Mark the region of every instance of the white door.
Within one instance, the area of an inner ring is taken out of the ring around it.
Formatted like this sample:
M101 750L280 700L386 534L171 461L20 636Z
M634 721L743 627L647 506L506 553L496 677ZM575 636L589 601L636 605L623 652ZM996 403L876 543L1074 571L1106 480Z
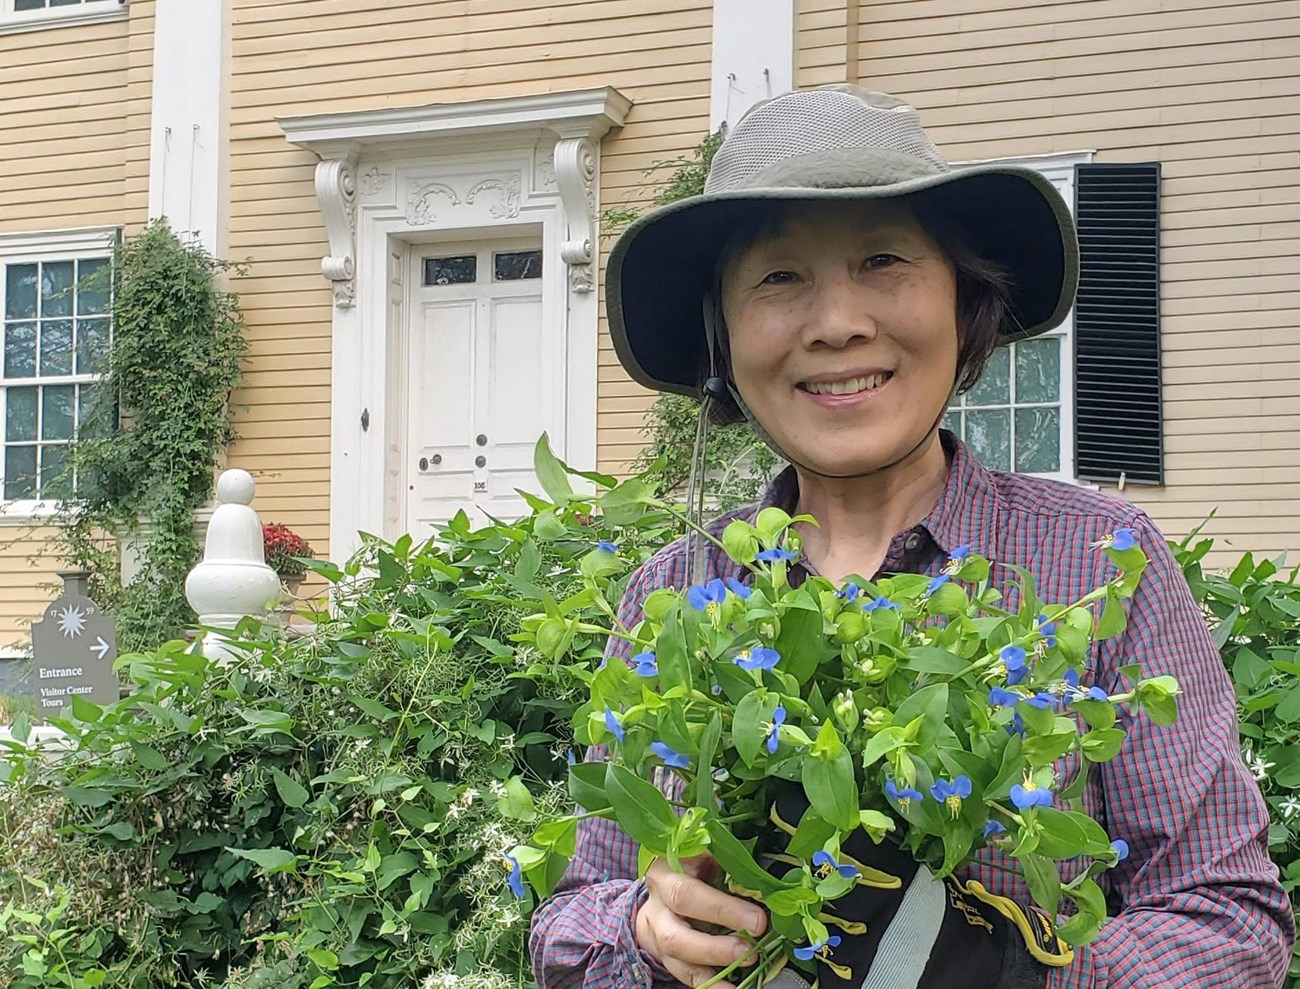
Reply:
M564 357L561 333L543 318L542 251L532 242L500 241L447 249L441 245L414 245L407 373L409 402L406 452L407 528L416 538L424 538L463 508L477 526L491 518L511 520L527 513L527 507L515 489L540 491L532 469L534 446L543 430L553 438L563 437Z

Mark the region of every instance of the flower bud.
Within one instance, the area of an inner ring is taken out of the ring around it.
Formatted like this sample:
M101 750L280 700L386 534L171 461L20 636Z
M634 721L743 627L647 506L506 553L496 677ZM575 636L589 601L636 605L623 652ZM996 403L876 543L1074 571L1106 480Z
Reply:
M836 627L835 640L837 644L844 644L858 640L866 633L866 621L862 613L858 611L845 611L836 618Z
M883 682L895 669L896 663L891 657L883 655L865 657L858 662L858 671L859 677L865 684L874 685Z
M888 726L892 721L892 714L886 707L877 707L862 713L864 727L868 732L873 734Z
M858 726L860 719L858 708L851 692L842 690L835 698L832 705L833 714L845 733L852 733Z

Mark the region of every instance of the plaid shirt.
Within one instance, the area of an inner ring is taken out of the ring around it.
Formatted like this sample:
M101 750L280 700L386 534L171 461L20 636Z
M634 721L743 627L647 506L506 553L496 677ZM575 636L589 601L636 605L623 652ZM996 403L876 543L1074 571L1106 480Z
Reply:
M1279 985L1289 964L1294 934L1293 913L1266 850L1267 806L1240 756L1233 690L1200 613L1164 537L1145 514L1129 503L1064 483L985 470L958 440L943 434L951 465L944 491L929 517L892 540L881 572L938 573L951 550L964 544L993 563L993 580L1011 579L1007 565L1019 565L1034 574L1040 599L1057 604L1076 600L1114 575L1107 557L1088 545L1119 528L1132 527L1151 562L1132 601L1127 631L1091 648L1089 676L1110 693L1121 691L1117 667L1140 661L1145 676L1174 674L1183 689L1178 722L1167 728L1120 714L1129 736L1118 758L1091 771L1080 807L1130 846L1130 857L1099 879L1118 913L1065 969L1039 969L1046 989L1260 989ZM560 888L535 913L530 941L531 960L540 989L643 989L672 979L636 945L633 917L646 892L637 878L637 846L615 823L595 818L580 824L575 855ZM656 554L632 576L619 615L629 628L642 619L641 603L654 588L686 586L684 542L678 541ZM966 871L992 892L1028 903L1025 883L995 867L1009 862L1001 851L985 849ZM792 509L798 485L789 471L776 480L761 504L711 523L715 535L734 517L750 518L766 504ZM745 578L747 572L710 546L708 576ZM1061 789L1078 773L1078 758L1072 754L1056 765ZM1061 862L1063 880L1078 874L1081 864ZM626 657L624 645L611 643L610 654Z

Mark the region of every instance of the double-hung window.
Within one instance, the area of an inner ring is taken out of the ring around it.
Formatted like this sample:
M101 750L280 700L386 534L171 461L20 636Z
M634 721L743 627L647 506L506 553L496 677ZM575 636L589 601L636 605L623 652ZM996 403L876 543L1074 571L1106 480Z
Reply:
M991 469L1074 480L1074 410L1073 319L1072 313L1060 326L1037 337L998 348L978 382L970 391L956 398L948 410L943 424L966 441L983 465ZM1045 174L1073 209L1076 164L1088 162L1090 153L1050 155L1020 159L996 159L999 164L1027 165Z
M38 27L42 25L76 21L101 20L123 15L126 7L124 0L0 0L0 29L11 28Z
M103 374L111 340L110 277L112 234L101 231L45 238L23 235L0 237L0 507L6 515L34 515L75 493L76 480L68 466L68 449L92 400L98 379Z

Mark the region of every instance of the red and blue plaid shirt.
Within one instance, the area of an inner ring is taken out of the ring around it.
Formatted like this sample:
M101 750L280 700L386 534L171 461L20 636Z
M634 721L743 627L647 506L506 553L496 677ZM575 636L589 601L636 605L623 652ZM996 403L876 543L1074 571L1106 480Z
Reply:
M937 574L953 548L964 545L993 562L993 580L1011 579L1010 564L1034 574L1040 599L1052 603L1073 602L1114 575L1111 563L1089 544L1120 528L1133 528L1151 562L1131 603L1128 627L1120 636L1094 645L1088 661L1090 678L1111 693L1123 691L1116 669L1137 662L1147 676L1174 674L1183 689L1177 723L1158 727L1143 717L1121 718L1129 736L1118 758L1091 771L1080 807L1129 844L1131 856L1099 879L1118 911L1093 944L1079 950L1071 966L1043 972L1047 989L1239 989L1278 986L1288 967L1294 935L1293 913L1266 850L1267 807L1240 754L1233 690L1196 604L1164 537L1145 514L1129 503L1069 484L985 470L958 440L943 434L951 465L944 491L926 520L893 538L881 571ZM645 989L670 977L637 948L633 923L646 891L637 877L637 846L616 824L595 818L580 824L575 855L561 887L535 913L530 941L532 965L541 989ZM685 546L680 540L658 553L632 575L619 614L629 628L642 619L641 602L657 587L686 587ZM1007 863L1002 851L983 850L966 872L993 892L1028 903L1029 892L1021 880L995 867ZM775 482L761 504L711 523L716 534L734 517L750 518L768 503L792 509L798 485L789 471ZM746 571L709 546L706 577L747 577ZM1057 765L1062 790L1078 772L1077 755ZM1079 862L1064 862L1063 879L1078 874ZM611 643L610 654L626 657L623 643Z

